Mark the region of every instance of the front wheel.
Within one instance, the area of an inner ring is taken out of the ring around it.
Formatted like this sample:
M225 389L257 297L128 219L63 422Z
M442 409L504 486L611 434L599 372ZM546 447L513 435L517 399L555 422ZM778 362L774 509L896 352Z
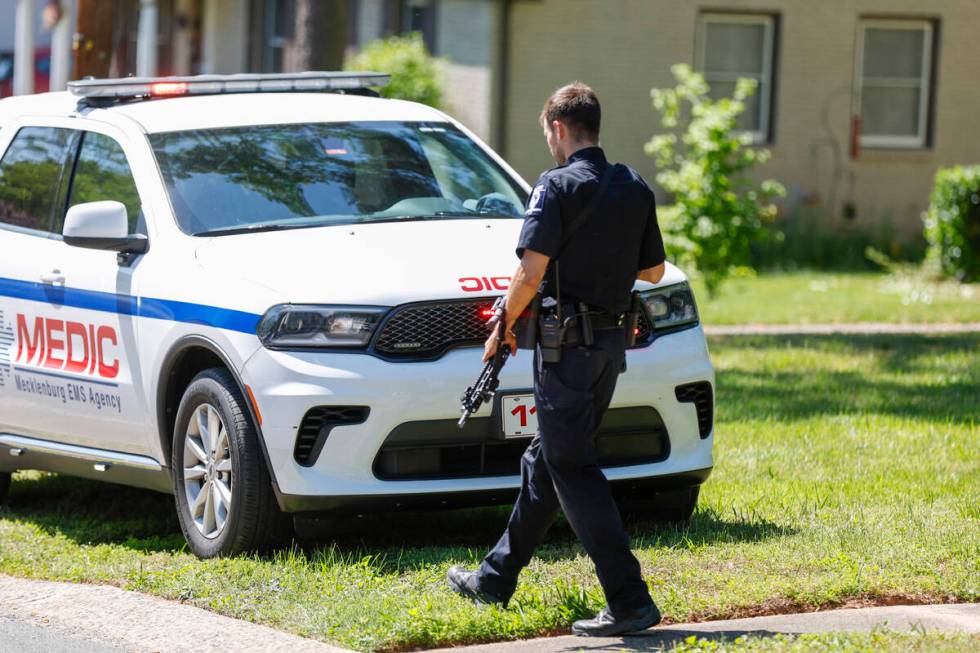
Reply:
M667 523L685 522L689 520L695 509L698 501L700 486L696 486L688 488L661 492L657 492L652 498L639 500L631 499L624 501L621 508L624 518L648 520Z
M185 390L177 412L172 460L177 510L182 531L193 553L202 558L234 555L242 552L268 549L286 541L290 532L291 519L279 510L261 451L257 433L247 415L244 401L232 376L223 368L212 368L199 373Z

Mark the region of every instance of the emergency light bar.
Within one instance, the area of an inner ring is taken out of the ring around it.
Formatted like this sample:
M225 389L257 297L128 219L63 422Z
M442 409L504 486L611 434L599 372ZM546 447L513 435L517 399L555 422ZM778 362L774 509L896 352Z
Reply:
M390 81L390 75L376 72L333 72L314 71L296 73L211 75L160 77L134 77L110 79L87 79L68 83L68 90L83 101L106 102L121 100L238 93L327 91L374 94L369 88L384 86Z

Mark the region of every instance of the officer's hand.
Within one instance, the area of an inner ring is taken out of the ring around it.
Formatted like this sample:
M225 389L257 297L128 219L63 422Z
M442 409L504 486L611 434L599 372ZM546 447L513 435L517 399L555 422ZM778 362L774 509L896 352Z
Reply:
M485 342L485 349L483 359L484 364L488 361L495 355L498 345L497 337L500 329L505 328L502 323L498 323ZM510 346L510 355L516 357L517 348L516 345L516 335L510 330L505 330L504 335L503 344Z
M485 363L491 359L495 355L497 347L497 341L496 332L499 326L493 330L485 342L485 349L482 361Z

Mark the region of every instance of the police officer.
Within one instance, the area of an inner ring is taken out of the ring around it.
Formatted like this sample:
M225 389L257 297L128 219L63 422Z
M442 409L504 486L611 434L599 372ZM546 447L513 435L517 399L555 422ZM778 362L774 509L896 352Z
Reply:
M597 462L595 435L624 365L626 336L622 323L635 279L657 283L663 275L665 255L652 191L633 169L617 164L602 182L609 163L598 143L601 107L593 90L580 82L556 90L545 104L540 119L548 147L558 165L540 176L529 198L517 250L520 261L506 298L503 342L517 354L513 325L540 288L544 297L559 300L566 316L577 315L568 328L578 344L563 344L559 362L543 362L540 344L534 355L534 391L539 429L521 459L521 488L504 534L474 572L456 566L449 570L448 581L455 591L479 603L506 605L516 589L517 578L561 509L594 564L608 604L592 619L576 621L571 630L581 636L611 636L646 629L662 619L648 591L606 479ZM497 331L485 342L485 362L496 352ZM590 319L592 338L582 335L581 320ZM587 213L584 223L575 217Z

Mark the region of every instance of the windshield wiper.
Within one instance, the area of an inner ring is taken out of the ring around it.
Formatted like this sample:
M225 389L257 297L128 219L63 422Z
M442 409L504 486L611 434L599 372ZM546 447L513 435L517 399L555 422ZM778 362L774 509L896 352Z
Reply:
M363 218L360 223L376 223L406 221L419 221L461 218L488 219L513 219L517 216L509 216L497 213L479 213L456 211L440 211L430 214L422 214L370 217Z
M228 235L261 232L287 230L319 226L323 226L324 223L285 224L281 223L260 223L258 224L248 225L236 227L231 227L197 232L191 235L200 237Z
M193 233L193 236L201 237L220 236L319 227L343 224L350 225L391 222L436 220L458 218L495 219L512 219L516 217L492 213L485 214L459 211L440 211L431 214L370 217L340 221L329 221L309 223L262 223L209 230Z

